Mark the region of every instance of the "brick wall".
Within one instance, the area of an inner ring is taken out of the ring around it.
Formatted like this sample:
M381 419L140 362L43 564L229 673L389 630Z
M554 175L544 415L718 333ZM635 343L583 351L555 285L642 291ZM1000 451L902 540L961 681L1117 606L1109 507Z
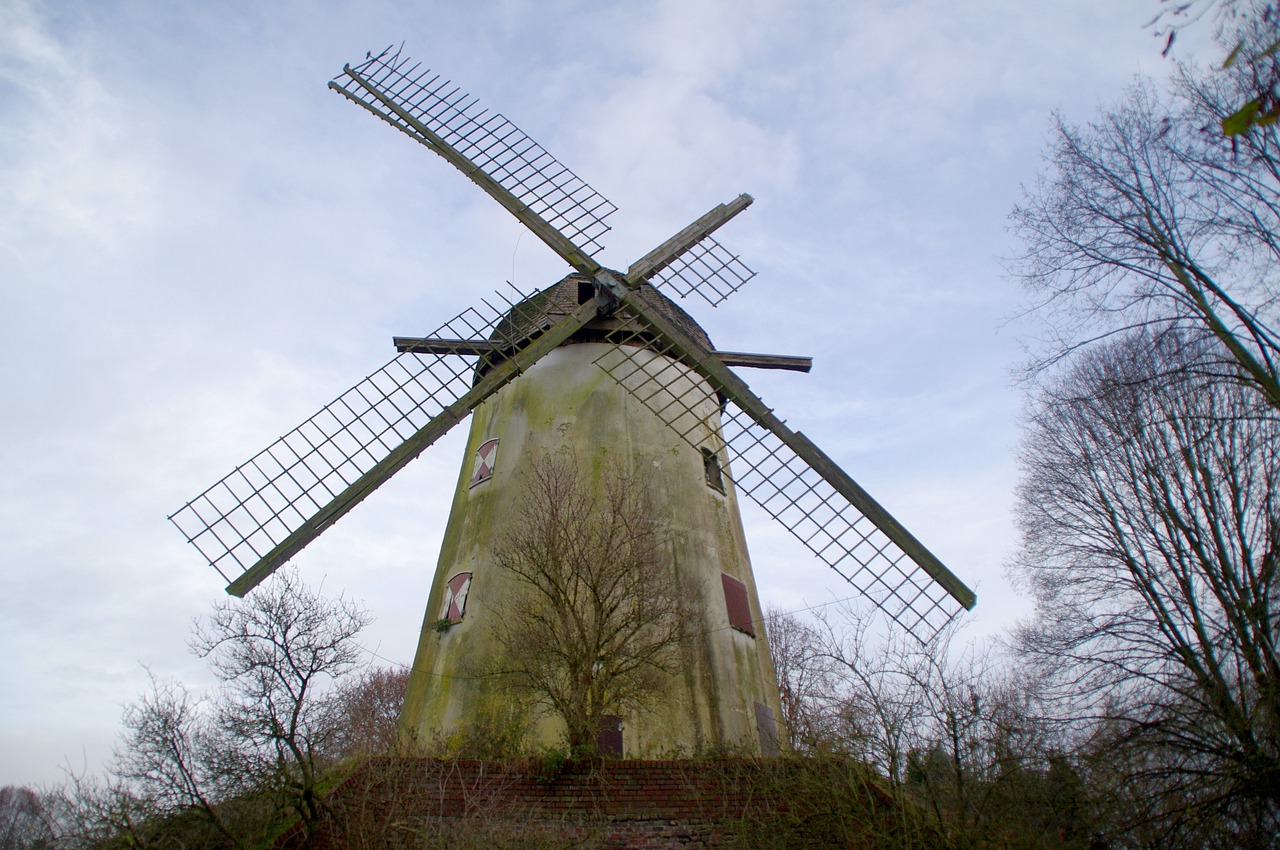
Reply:
M774 832L811 824L822 815L785 781L790 769L781 760L684 760L662 761L616 760L550 765L534 759L497 761L379 758L367 762L333 791L328 799L331 815L316 837L320 848L450 845L457 847L499 845L499 833L520 841L506 846L564 846L567 839L585 848L714 848L742 846L743 828ZM876 821L891 805L863 768L841 766L835 779L861 777L854 792L865 804L866 816ZM306 846L303 831L295 827L276 846L290 850ZM836 815L851 817L856 813L842 802Z

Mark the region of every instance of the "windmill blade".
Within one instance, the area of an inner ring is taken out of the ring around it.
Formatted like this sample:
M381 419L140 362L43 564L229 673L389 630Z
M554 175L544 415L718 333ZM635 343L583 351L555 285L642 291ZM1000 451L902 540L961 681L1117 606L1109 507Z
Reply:
M617 208L503 116L480 108L478 101L432 71L389 49L354 67L344 66L343 74L329 83L329 87L391 124L445 158L499 202L579 272L594 274L600 267L590 256L601 249L601 238L610 229L605 221Z
M625 276L626 285L633 287L646 279L658 288L682 298L696 293L714 307L725 300L755 275L741 260L712 237L712 233L752 203L753 197L744 193L732 202L716 207L633 264Z
M707 236L688 251L675 260L651 281L657 288L674 293L682 299L696 293L713 307L716 307L739 289L756 274L735 255L711 236Z
M963 609L972 609L977 597L918 540L809 439L787 427L727 366L671 321L619 286L615 291L629 311L649 326L641 347L626 338L596 362L691 445L716 458L726 448L731 458L726 473L739 492L746 494L796 536L807 548L870 598L876 607L925 642ZM708 392L716 392L733 404L723 419L721 434L711 433L695 412ZM679 379L685 369L693 369L707 381L709 390ZM658 368L647 353L656 348L671 359Z
M169 518L228 583L228 593L242 597L469 414L471 410L599 314L600 302L589 300L529 341L505 333L520 324L510 316L533 301L513 289L511 297L499 295L500 305L484 302L485 312L471 308L441 327L434 336L460 339L482 335L503 344L476 360L463 359L469 352L461 348L447 354L401 354L174 513Z

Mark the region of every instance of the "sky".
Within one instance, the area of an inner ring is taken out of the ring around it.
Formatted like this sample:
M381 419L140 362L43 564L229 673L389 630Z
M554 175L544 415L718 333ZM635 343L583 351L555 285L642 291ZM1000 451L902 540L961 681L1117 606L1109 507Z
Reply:
M720 349L813 356L812 374L749 372L743 377L791 426L812 438L979 594L968 634L994 636L1030 611L1004 574L1018 542L1012 513L1021 395L1010 376L1035 328L1017 318L1021 295L1000 261L1018 252L1005 218L1039 169L1052 109L1083 122L1140 74L1163 77L1173 70L1149 27L1156 0L629 0L278 2L0 0L0 786L56 782L66 771L97 770L111 752L123 706L146 689L148 672L205 687L209 674L186 647L192 621L223 597L223 583L165 517L393 356L392 335L424 335L498 288L546 286L568 271L561 261L445 162L325 88L343 67L394 42L510 119L619 207L600 261L625 266L711 207L747 191L757 202L717 235L759 275L720 308L686 304ZM464 427L457 428L294 559L306 581L363 602L376 620L361 639L375 664L410 664L461 458ZM845 598L839 580L749 506L743 514L762 603L793 612Z

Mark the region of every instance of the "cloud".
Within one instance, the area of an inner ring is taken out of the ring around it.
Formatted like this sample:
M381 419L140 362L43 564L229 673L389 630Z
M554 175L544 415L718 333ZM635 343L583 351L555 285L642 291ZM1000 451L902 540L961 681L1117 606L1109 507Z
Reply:
M172 4L119 0L76 5L0 0L0 462L0 680L19 683L0 696L0 784L54 779L63 756L101 758L122 704L146 684L139 661L192 682L203 674L185 648L188 622L223 591L164 516L390 358L389 335L426 333L512 278L523 289L554 281L565 266L491 201L429 152L324 89L342 64L396 41L502 112L620 206L605 259L623 266L715 204L750 191L758 202L720 234L761 275L720 309L690 308L723 348L815 355L814 374L745 374L791 424L814 438L992 600L1010 534L1007 506L1016 399L1002 379L1013 341L992 332L1013 296L993 258L1007 250L1003 213L1036 165L1048 107L1091 108L1157 50L1138 19L1109 0L1028 5L1014 0L790 3L783 0L417 4L371 1L356 12L341 4ZM368 645L402 664L411 658L462 453L461 427L336 525L298 559L307 577L366 600L377 617ZM762 595L784 607L827 599L840 587L760 512L746 514Z
M5 20L0 23L0 109L7 131L0 139L0 154L5 162L0 177L6 203L0 213L0 229L4 234L3 250L11 260L28 265L67 251L103 262L126 251L129 242L153 228L159 214L155 182L139 140L127 123L121 103L45 29L33 9L19 0L11 0L3 11ZM59 234L56 249L33 235Z

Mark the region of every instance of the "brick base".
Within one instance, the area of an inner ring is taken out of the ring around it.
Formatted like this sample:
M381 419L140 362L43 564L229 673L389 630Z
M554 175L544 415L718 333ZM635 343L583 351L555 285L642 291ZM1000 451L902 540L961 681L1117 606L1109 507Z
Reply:
M320 826L312 846L323 848L470 846L621 848L724 848L759 845L761 837L769 837L768 846L850 846L851 829L859 846L875 847L873 824L891 823L889 800L870 773L857 765L826 763L815 776L813 763L800 760L625 760L551 764L529 759L496 761L387 758L370 759L333 791L328 799L330 817ZM276 845L286 850L306 847L305 833L295 826ZM847 784L851 797L811 792L816 785ZM797 844L786 838L794 832Z

